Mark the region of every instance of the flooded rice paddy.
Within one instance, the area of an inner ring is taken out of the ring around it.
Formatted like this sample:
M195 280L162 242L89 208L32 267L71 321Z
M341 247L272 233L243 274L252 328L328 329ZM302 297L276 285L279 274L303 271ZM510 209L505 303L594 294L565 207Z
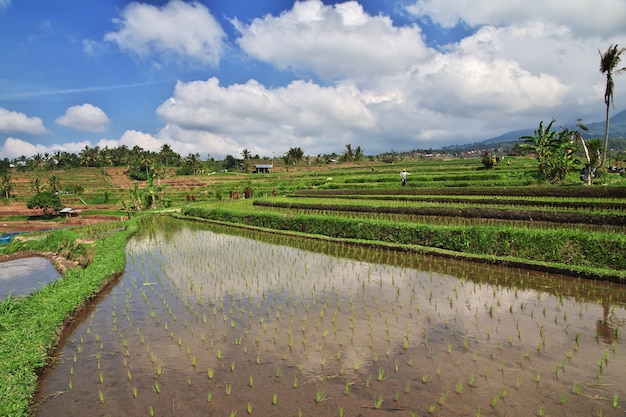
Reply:
M5 299L9 294L13 296L22 296L27 295L37 290L43 286L59 278L60 275L48 259L36 257L17 259L5 262L0 262L0 301Z
M625 287L498 267L429 258L413 254L313 242L317 252L203 229L196 224L169 222L129 241L127 270L118 284L81 319L59 347L54 364L42 378L35 416L84 415L213 416L358 416L377 415L412 416L622 416L626 407Z

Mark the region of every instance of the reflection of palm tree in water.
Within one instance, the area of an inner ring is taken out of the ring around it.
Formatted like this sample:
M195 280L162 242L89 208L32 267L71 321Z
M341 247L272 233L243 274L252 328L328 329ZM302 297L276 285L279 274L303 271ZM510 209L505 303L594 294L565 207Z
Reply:
M603 298L602 302L603 312L603 318L596 321L596 333L598 338L608 345L612 344L617 340L616 329L619 327L625 327L625 320L623 319L616 318L610 308L611 306L607 300Z

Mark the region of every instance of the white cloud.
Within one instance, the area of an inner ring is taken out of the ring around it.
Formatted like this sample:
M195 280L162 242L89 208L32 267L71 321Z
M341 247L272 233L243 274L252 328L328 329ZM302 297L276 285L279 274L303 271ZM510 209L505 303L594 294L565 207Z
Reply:
M388 16L371 16L365 13L361 5L355 1L351 1L333 6L326 6L319 0L311 0L295 3L292 9L276 17L270 15L254 19L248 26L236 20L233 23L242 36L238 39L239 46L249 55L283 70L312 71L323 78L350 78L373 77L404 70L414 63L425 60L431 55L422 39L419 26L396 27Z
M102 148L107 147L112 148L124 145L131 149L136 146L148 151L158 151L165 142L161 141L149 134L134 130L125 131L119 140L101 139L96 145Z
M322 152L324 146L337 147L336 139L371 129L376 125L374 119L357 89L349 85L341 85L334 87L323 87L311 82L295 81L284 87L269 89L253 80L223 88L215 77L205 81L198 81L187 83L179 82L175 89L174 96L160 106L156 112L168 123L168 136L180 142L203 140L210 152L219 154L239 152L247 146L253 152L267 155L294 146L294 140Z
M65 151L71 153L78 153L86 146L92 146L88 141L76 142L71 142L60 144L45 145L39 144L33 144L18 138L13 138L11 137L6 139L2 147L0 147L0 154L10 159L13 159L22 156L30 157L37 153L52 153L58 151Z
M1 154L10 159L19 158L17 157L24 156L30 157L38 153L42 153L46 151L46 147L42 145L34 145L30 143L17 138L10 137L6 139L4 144L1 149Z
M94 132L104 132L110 122L110 120L103 110L90 104L83 104L70 107L66 110L65 114L56 120L57 124L69 127L78 130Z
M30 117L22 113L8 110L4 108L0 107L0 132L20 132L34 134L41 134L46 132L46 130L41 119L37 117Z
M479 0L470 1L464 0L419 0L406 8L411 13L420 17L426 16L445 27L452 27L462 22L474 27L485 25L523 25L534 22L545 22L553 25L569 27L577 37L596 36L600 35L609 37L623 34L626 17L626 3L622 0L572 0L565 3L561 0L509 0L505 1Z
M120 30L107 33L104 39L116 43L121 49L146 58L154 54L169 57L174 57L183 61L196 60L202 63L217 65L225 47L223 41L225 34L221 27L205 6L197 2L188 3L178 0L172 0L162 8L142 3L129 3L118 18L113 21Z
M367 153L424 148L482 140L515 129L536 127L539 121L555 118L561 123L571 123L581 116L586 123L604 119L603 93L605 78L599 71L598 51L613 43L623 44L626 32L623 0L573 1L564 7L561 0L531 0L503 2L488 0L421 0L408 7L413 13L445 26L472 25L471 34L455 43L438 42L438 33L423 33L418 25L397 26L386 14L370 15L355 1L326 5L319 0L299 1L277 16L267 15L244 22L231 20L239 35L236 41L244 54L260 62L242 64L233 71L230 65L244 61L240 56L223 60L224 68L211 69L211 74L194 81L195 68L178 76L181 80L172 91L158 91L161 103L155 113L165 122L158 133L146 134L131 125L122 127L120 138L101 139L96 146L136 146L157 151L165 143L181 154L239 155L244 147L263 156L280 155L291 147L300 146L309 154L341 152L347 143L361 147ZM241 53L225 46L226 36L207 8L199 3L173 0L158 7L143 3L130 3L120 13L117 30L104 37L126 51L159 62L171 58L188 63L218 64L225 53ZM110 121L102 111L100 122L84 115L84 105L74 112L69 111L60 121L76 116L93 130L102 131ZM616 75L615 100L618 112L626 101L626 79ZM86 40L83 45L91 59L106 57L99 45ZM13 112L32 125L44 126L41 120ZM99 92L105 88L63 90L67 93ZM437 25L429 25L423 30L441 30ZM8 117L0 115L0 131ZM426 39L437 45L437 49L428 47ZM245 75L249 67L260 72ZM24 147L26 142L11 142Z
M0 0L0 11L7 8L11 5L12 0Z

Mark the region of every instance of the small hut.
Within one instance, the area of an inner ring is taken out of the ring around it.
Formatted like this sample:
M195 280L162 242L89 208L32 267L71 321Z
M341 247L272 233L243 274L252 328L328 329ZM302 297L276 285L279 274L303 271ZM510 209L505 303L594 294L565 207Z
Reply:
M272 164L255 164L254 167L254 173L269 173L273 166Z
M70 218L73 217L79 217L81 214L81 210L70 208L71 207L66 207L59 212L62 217Z

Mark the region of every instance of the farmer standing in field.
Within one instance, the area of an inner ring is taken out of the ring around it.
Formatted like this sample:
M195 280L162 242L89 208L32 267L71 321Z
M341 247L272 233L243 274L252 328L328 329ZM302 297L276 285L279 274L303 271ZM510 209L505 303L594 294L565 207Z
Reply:
M406 184L407 179L407 175L409 175L411 174L407 172L406 169L402 169L404 170L400 173L401 176L402 186L405 186Z

